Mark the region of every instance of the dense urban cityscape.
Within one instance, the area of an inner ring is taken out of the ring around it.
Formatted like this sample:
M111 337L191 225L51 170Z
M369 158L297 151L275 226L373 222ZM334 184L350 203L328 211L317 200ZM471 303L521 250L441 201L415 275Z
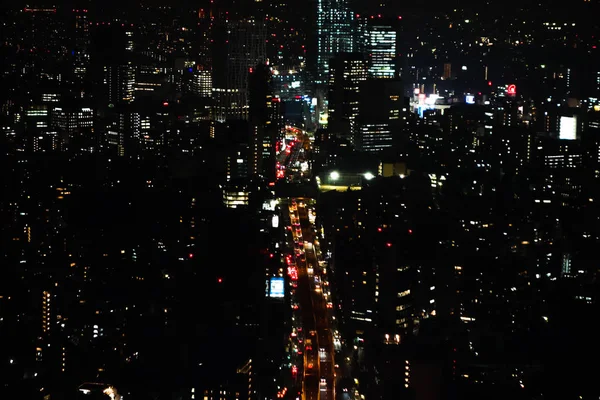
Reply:
M188 2L103 2L76 0L63 4L41 1L0 6L0 50L2 57L0 108L0 399L351 400L600 399L597 314L600 296L600 94L600 0L564 2L436 2L408 4L392 0L200 0Z

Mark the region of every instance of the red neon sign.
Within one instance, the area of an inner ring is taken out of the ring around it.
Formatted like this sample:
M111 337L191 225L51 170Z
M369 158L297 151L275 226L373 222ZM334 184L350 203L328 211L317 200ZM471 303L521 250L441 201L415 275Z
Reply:
M516 95L516 85L512 84L510 86L509 84L506 90L506 93L509 95Z

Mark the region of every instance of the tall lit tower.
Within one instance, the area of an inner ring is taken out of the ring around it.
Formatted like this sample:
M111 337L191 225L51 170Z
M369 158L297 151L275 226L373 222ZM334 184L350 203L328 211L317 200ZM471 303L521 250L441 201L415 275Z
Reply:
M326 83L329 75L329 60L339 53L346 53L354 51L353 25L354 21L354 14L351 13L346 0L317 0L317 70L316 83L321 84Z
M73 50L74 56L74 61L73 65L74 69L74 73L77 78L81 80L86 74L90 59L89 48L90 43L89 26L89 22L87 17L88 11L87 9L74 9L73 12L75 21L74 32L75 46Z
M52 319L51 310L51 293L48 291L43 291L42 296L42 329L43 333L48 333L51 329L51 323Z
M396 45L397 35L396 30L393 26L383 23L371 25L368 29L367 49L370 58L369 77L374 78L395 78L397 70L396 59Z
M378 79L383 78L393 79L398 77L397 56L397 44L398 20L383 18L380 14L362 18L359 22L359 36L357 46L359 47L358 51L364 52L368 56L369 62L369 77Z

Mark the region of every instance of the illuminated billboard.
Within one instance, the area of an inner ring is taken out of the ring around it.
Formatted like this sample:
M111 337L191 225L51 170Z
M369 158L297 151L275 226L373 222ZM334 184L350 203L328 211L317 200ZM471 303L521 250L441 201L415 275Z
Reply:
M465 103L468 104L475 104L475 96L473 95L466 95L465 98Z
M516 90L516 86L517 85L512 84L508 85L506 90L506 94L511 96L515 96L517 91Z
M284 296L284 278L280 277L272 277L271 279L270 277L269 293L269 297L274 298L283 298Z
M559 137L562 140L575 140L576 138L577 124L577 120L576 116L570 117L565 116L561 116L560 120Z

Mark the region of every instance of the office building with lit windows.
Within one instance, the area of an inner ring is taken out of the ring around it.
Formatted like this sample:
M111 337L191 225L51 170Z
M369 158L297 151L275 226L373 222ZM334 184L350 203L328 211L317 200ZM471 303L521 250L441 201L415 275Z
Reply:
M317 7L317 70L316 83L321 84L325 83L329 74L329 62L337 53L354 52L354 42L353 31L354 15L350 10L346 0L318 0Z
M397 34L395 28L389 25L383 24L374 24L368 28L367 48L370 60L369 71L369 77L374 78L394 78L397 76L396 55L396 46Z
M398 20L392 20L379 15L375 16L361 17L358 21L358 31L357 50L367 55L369 62L369 78L384 78L392 79L398 77L397 56L397 44Z

